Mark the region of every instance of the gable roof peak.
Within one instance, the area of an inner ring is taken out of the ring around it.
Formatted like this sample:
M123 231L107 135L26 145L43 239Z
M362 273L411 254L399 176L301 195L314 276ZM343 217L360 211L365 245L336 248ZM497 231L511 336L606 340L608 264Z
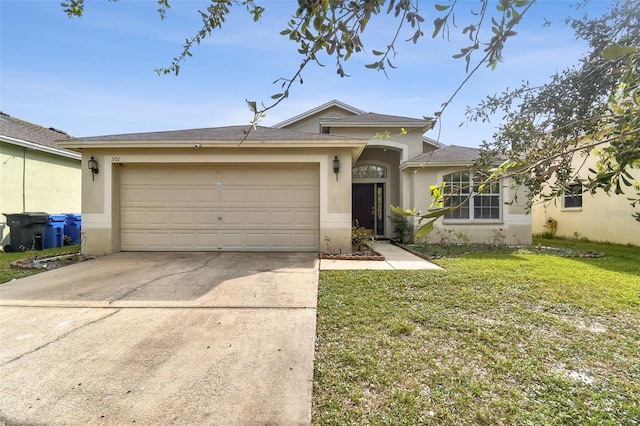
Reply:
M354 115L358 115L367 113L365 111L352 106L345 103L341 101L335 99L330 101L306 111L302 113L278 123L273 126L275 128L280 128L285 127L291 124L311 116L328 109L336 107Z

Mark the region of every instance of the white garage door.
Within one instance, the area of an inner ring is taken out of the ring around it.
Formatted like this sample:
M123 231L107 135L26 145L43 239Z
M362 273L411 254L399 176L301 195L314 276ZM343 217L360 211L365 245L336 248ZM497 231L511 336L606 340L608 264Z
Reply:
M147 166L126 164L120 167L121 250L129 251L317 251L319 246L319 165L282 164L278 165L175 165Z

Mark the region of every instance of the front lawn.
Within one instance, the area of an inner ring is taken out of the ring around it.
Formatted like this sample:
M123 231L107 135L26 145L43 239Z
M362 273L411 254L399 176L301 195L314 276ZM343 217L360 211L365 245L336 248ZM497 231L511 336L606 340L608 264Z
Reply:
M32 258L36 256L42 257L66 253L75 253L79 252L80 245L76 245L72 246L67 246L36 251L20 252L15 252L7 253L0 250L0 284L6 282L34 274L42 271L31 269L27 270L21 269L15 269L10 267L10 263L17 260L27 258Z
M476 253L460 257L437 259L445 271L323 271L320 276L313 407L313 424L439 424L640 424L640 248L573 241L541 240L540 244L603 253L603 258L587 258L519 253Z

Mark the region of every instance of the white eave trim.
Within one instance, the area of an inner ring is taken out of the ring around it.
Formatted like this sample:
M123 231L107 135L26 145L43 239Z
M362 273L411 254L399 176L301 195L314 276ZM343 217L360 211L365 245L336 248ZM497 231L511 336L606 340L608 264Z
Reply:
M123 140L121 141L111 141L107 140L99 141L69 141L60 143L64 148L79 150L89 148L97 149L114 148L142 148L146 149L177 148L188 148L197 146L199 148L299 148L308 149L306 148L344 147L358 147L366 145L366 140L333 139L325 140L286 140L278 141L268 140L262 141L248 140L243 142L235 140L222 141L200 140L178 141L173 140L169 141L156 140L140 141Z
M424 129L425 132L429 125L420 125L414 122L382 122L384 121L376 122L353 122L347 121L333 122L330 120L320 120L320 127L323 128L325 127L332 128L332 127L339 128L353 127L358 128L375 128L386 127L395 128L400 127L407 128Z
M26 148L61 156L77 160L81 160L81 154L39 144L10 137L2 135L0 135L0 140L7 143L19 146Z

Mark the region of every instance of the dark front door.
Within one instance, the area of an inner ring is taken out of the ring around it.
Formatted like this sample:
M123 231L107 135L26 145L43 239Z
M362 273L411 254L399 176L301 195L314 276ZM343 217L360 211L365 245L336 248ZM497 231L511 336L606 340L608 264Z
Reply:
M352 187L352 217L353 221L357 220L360 226L364 228L374 235L384 235L384 183L355 183Z

